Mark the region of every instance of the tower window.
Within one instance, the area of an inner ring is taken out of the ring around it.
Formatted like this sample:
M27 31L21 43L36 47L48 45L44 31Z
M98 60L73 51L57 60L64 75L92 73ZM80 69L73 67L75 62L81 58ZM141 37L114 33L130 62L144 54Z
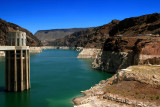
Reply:
M17 46L19 46L19 38L17 38Z
M14 38L10 38L12 39L12 44L10 45L14 46L15 44L15 39Z
M26 39L24 39L24 44L26 44Z
M23 47L23 37L21 40L21 44Z

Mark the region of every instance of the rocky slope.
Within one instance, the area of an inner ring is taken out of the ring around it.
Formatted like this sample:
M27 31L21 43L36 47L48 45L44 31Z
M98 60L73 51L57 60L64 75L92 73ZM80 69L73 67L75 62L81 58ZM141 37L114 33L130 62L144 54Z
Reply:
M114 73L118 71L119 69L123 69L129 66L134 65L153 64L160 64L160 37L152 37L146 36L142 36L140 37L111 37L107 39L104 45L103 50L99 53L97 57L94 61L93 64L93 68L101 70L107 72Z
M106 39L110 36L114 36L121 35L129 37L138 36L136 35L156 34L160 34L160 15L159 13L155 13L153 14L143 15L143 16L127 18L121 21L115 20L108 24L84 31L82 31L76 32L61 39L58 39L53 42L50 42L49 45L60 46L78 47L93 48L102 48L103 45Z
M74 28L70 29L59 29L45 30L40 30L35 33L35 36L40 40L41 40L44 45L47 45L49 41L50 42L56 40L54 39L59 39L65 37L65 36L73 34L75 32L83 30L87 30L89 28Z
M32 33L25 29L15 24L9 22L3 21L5 20L0 19L0 45L6 45L7 44L8 36L8 32L15 31L17 30L17 26L18 27L20 31L26 32L27 38L27 45L32 46L41 46L42 44L40 40L35 37Z
M110 23L99 27L94 28L90 28L87 30L76 32L61 39L58 39L53 42L50 42L49 45L60 46L78 47L93 48L101 48L107 37L108 39L109 35L109 32L112 28L114 26L119 22L118 20L114 20Z
M136 107L134 106L143 107L159 107L160 105L160 67L158 66L132 66L128 68L120 70L120 71L111 78L107 79L108 80L103 80L98 84L97 84L93 87L92 87L88 90L82 92L85 96L77 98L74 99L75 107Z
M118 24L111 29L109 33L111 37L112 36L116 35L131 36L135 36L139 34L160 34L160 14L158 13L153 13L155 14L150 14L141 16L139 17L135 17L127 18L119 22L119 24Z

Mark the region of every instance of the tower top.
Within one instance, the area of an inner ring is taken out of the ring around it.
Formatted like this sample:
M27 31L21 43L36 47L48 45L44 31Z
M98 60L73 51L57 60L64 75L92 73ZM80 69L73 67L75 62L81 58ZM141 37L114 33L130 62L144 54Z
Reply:
M11 46L26 46L26 33L21 31L16 31L12 32L9 32L8 41L8 45Z

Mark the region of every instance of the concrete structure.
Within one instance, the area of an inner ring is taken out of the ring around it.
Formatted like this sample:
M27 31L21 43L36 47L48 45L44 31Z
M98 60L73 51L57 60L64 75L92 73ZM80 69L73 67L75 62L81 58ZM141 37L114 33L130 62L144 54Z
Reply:
M8 42L8 46L1 46L0 49L6 52L5 63L5 90L8 91L14 91L12 92L22 91L30 89L30 59L29 46L26 46L26 34L25 32L17 31L15 32L9 32Z

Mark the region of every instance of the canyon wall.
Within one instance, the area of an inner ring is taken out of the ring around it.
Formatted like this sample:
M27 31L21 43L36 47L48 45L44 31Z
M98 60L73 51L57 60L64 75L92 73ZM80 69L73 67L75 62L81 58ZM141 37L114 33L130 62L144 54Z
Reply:
M111 73L115 73L118 69L122 69L127 67L131 65L132 61L131 59L132 57L132 53L122 52L116 52L106 51L102 51L98 53L97 57L92 64L94 65L92 67L95 69L101 70L107 72Z
M113 38L108 38L106 41L102 51L100 51L93 63L93 68L107 72L114 73L118 71L119 69L123 69L129 66L134 65L153 64L160 64L160 38L158 37L145 37L141 38L123 37L115 37Z

